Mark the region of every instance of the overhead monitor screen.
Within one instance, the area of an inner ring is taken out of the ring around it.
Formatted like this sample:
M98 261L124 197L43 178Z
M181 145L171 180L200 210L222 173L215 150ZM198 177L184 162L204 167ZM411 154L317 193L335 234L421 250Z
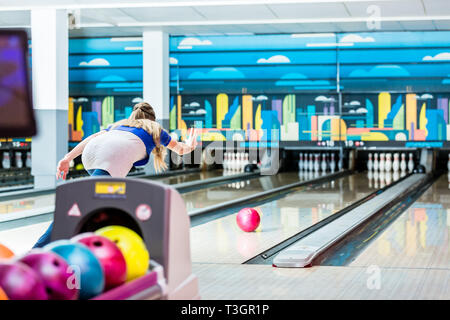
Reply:
M32 104L31 91L29 85L28 64L27 60L28 50L28 46L27 35L25 31L0 31L0 138L21 137L28 137L36 134L36 126Z

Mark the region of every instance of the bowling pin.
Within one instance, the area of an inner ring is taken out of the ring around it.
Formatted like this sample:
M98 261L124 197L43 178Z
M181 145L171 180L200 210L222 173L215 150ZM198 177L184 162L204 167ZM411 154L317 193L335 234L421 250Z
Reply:
M372 188L373 172L372 170L368 170L368 175L367 173L368 178L368 182L369 188Z
M2 168L5 169L10 169L11 167L10 155L9 152L4 152L3 155Z
M31 168L31 152L27 152L26 166L27 168Z
M373 168L373 166L372 153L369 153L368 156L367 168L369 172L371 172Z
M401 155L400 168L402 172L405 172L406 170L407 165L406 162L405 155L403 152ZM404 176L403 174L402 178Z
M309 171L311 171L311 173L314 169L314 167L313 154L311 154L313 153L309 154Z
M301 171L303 170L303 153L300 153L299 156L298 166L298 170Z
M390 172L392 168L392 154L388 153L386 155L385 166L385 170L386 172Z
M380 169L379 177L380 181L380 188L384 188L385 186L385 171Z
M333 153L331 153L330 168L331 172L334 173L336 165L335 160L335 154Z
M392 175L391 171L387 171L385 175L385 177L386 185L390 185L392 181Z
M23 167L22 154L21 152L16 152L15 154L16 166L17 168L21 168Z
M393 172L393 179L394 183L395 181L399 180L400 177L399 172L398 170L394 171Z
M228 157L228 153L226 152L225 151L223 161L222 166L223 164L223 170L226 171L227 171Z
M383 172L384 172L385 168L385 155L386 154L382 153L380 155L379 167L380 173Z
M245 171L245 167L249 164L249 157L248 153L245 153L244 162L244 169Z
M315 157L314 162L314 171L317 172L319 171L320 167L319 158L319 154L315 154L314 157Z
M414 167L413 154L411 153L409 153L408 169L408 170L411 174L412 173L414 169Z
M376 152L374 155L373 165L373 169L374 171L378 171L379 168L378 155Z
M373 175L374 181L374 188L377 189L378 189L379 179L379 174L378 170L375 170Z
M322 155L322 159L321 166L322 172L326 172L327 168L326 155L324 152Z
M340 172L343 168L343 160L340 156L338 162L338 169Z
M394 172L398 172L400 167L399 159L399 155L400 154L396 153L395 152L393 162L392 164L392 168Z

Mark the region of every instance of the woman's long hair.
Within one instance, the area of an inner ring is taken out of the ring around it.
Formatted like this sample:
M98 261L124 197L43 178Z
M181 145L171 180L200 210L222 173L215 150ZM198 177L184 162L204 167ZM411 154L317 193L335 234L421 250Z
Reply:
M164 160L167 154L166 148L160 144L161 127L160 124L155 121L156 119L155 113L151 105L145 102L142 102L135 105L131 114L128 119L121 120L114 123L111 127L111 129L120 126L127 126L131 127L142 128L152 135L156 147L151 151L154 156L154 167L157 172L167 169L167 165Z

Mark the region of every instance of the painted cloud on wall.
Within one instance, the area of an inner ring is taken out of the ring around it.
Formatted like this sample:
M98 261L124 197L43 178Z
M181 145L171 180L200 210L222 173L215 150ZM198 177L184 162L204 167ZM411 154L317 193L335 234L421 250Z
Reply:
M187 37L189 38L185 38L179 43L178 48L179 49L192 49L193 46L199 46L212 45L212 42L209 40L201 40L197 38L191 37Z
M206 73L199 71L194 72L189 75L188 78L191 79L241 79L245 78L245 75L234 67L218 67L212 69Z
M427 56L423 57L423 61L450 61L450 52L443 52L433 56Z
M79 66L110 66L110 64L106 59L102 58L96 58L89 61L90 62L83 61L79 63Z
M405 77L410 76L409 72L404 68L397 65L380 65L373 67L369 70L361 69L357 69L353 71L349 74L349 77L385 77L383 78L390 77Z
M271 57L267 59L263 58L258 59L257 62L259 64L270 63L268 64L275 63L289 63L291 62L289 58L283 55L274 55L276 56L271 56Z
M350 43L367 42L375 42L375 39L372 37L363 37L356 34L349 34L340 39L341 44L342 43Z

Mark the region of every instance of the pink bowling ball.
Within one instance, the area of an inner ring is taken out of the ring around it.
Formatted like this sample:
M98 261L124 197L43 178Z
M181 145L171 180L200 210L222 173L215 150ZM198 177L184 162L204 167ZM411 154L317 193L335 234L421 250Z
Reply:
M254 209L252 208L242 208L238 213L236 217L236 220L238 225L240 229L246 232L251 232L257 229L260 223L260 216L258 212Z
M107 238L93 233L83 233L72 238L72 241L81 243L87 246L97 258L102 266L105 277L105 290L111 289L125 283L127 274L127 268L125 259L119 248L114 242Z
M43 281L47 292L49 300L75 300L78 298L79 290L74 286L70 286L71 281L76 275L65 260L54 252L48 252L38 249L33 249L28 254L19 260L33 269L40 277Z
M45 285L42 280L36 272L28 266L20 262L2 262L0 265L0 285L10 300L47 300L48 298Z

